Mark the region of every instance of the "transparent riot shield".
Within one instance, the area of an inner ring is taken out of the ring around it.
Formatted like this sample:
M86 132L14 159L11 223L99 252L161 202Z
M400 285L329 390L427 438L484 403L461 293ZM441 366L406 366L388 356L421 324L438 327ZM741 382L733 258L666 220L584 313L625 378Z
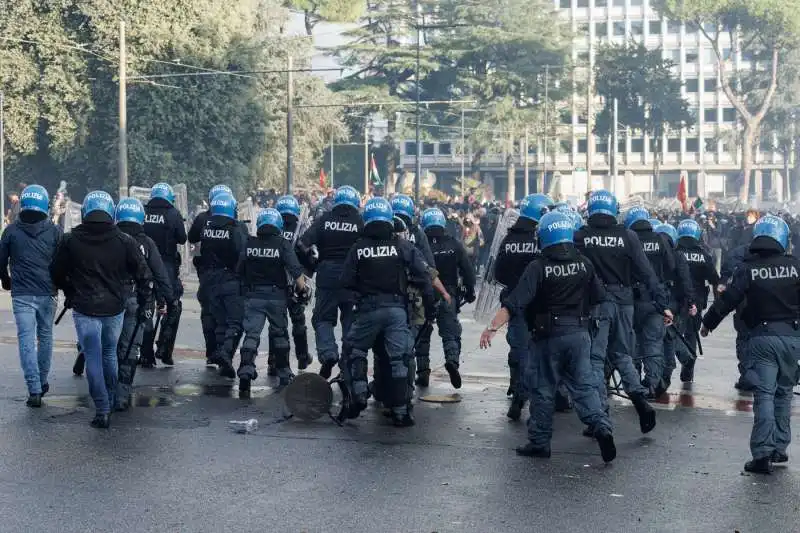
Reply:
M482 322L492 317L500 307L500 294L505 287L494 279L494 273L495 262L501 244L509 229L519 219L519 211L514 209L507 209L498 220L497 227L490 248L490 252L485 272L476 301L474 315L476 321Z
M300 216L299 216L296 230L294 234L292 244L294 246L299 238L310 226L312 221L312 217L310 215L310 210L307 205L303 205L301 208Z
M256 225L259 208L253 202L249 197L248 199L238 204L237 213L238 211L238 220L247 224L248 230L251 235L256 235Z
M65 233L70 231L81 223L81 204L72 201L68 201L64 214L64 231Z

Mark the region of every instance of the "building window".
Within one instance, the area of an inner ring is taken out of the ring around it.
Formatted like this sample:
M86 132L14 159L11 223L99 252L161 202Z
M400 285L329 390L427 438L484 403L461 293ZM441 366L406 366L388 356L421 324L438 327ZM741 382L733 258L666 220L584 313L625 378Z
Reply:
M643 0L630 0L630 6L633 7L641 7L643 4Z
M673 49L669 50L664 50L664 58L670 60L675 63L680 63L681 53L679 49Z
M595 35L600 38L606 38L608 33L608 24L604 22L602 23L596 23L595 30Z
M625 0L613 0L613 6L616 7L625 7Z
M722 152L730 154L735 154L736 152L736 148L734 143L730 142L723 142L722 147Z
M622 21L616 21L618 22L613 22L613 35L616 36L624 36L625 34L625 23Z
M667 33L672 34L679 34L680 32L681 23L679 21L669 20L667 23Z
M607 7L607 0L595 0L594 5L599 8L602 7Z
M452 148L451 143L447 142L441 142L443 143L439 143L439 154L442 155L451 155L452 153Z
M737 117L736 110L735 108L724 108L722 114L723 118L723 122L735 122Z
M657 140L652 138L651 138L649 142L649 150L651 153L655 153L663 151L663 143L660 149L659 148L657 144Z
M717 121L717 109L713 108L711 109L705 109L704 112L704 122L709 123L716 123Z
M422 146L422 155L427 155L425 156L434 155L434 144L432 143L423 143Z
M680 140L678 137L677 139L673 138L667 140L667 151L670 153L679 153L680 151Z
M571 0L560 0L560 7L564 9L568 9L571 8Z
M771 140L766 140L768 141L761 142L759 145L759 151L763 153L767 153L771 152L775 149Z
M572 142L569 140L561 140L559 143L560 149L560 153L570 153L572 150Z
M588 121L586 115L582 114L580 115L578 115L578 124L584 125L588 123Z
M661 31L662 25L660 20L650 20L648 24L649 24L649 33L652 35L657 35L661 34Z
M415 142L410 142L410 141L405 143L405 151L406 155L416 155L417 153L417 146Z
M644 150L644 140L641 138L633 138L635 139L631 139L631 152L634 153L642 153Z
M699 138L686 138L686 152L691 153L695 153L699 152Z
M577 60L580 62L588 62L590 57L588 51L582 51L584 52L579 52L577 55Z
M705 151L715 153L717 150L717 143L716 139L712 139L706 138L705 140L704 138Z
M642 21L631 21L631 34L635 36L639 36L643 35L644 31L644 22Z
M619 140L621 141L618 141L617 151L618 155L620 153L626 153L626 143L624 140Z
M586 139L578 139L577 143L578 153L584 154L587 153L588 143Z
M577 7L580 8L588 8L589 6L589 0L577 0Z
M688 63L696 63L698 60L698 51L695 49L687 49L685 55L685 62Z
M704 81L704 91L707 92L715 92L717 89L717 79L715 78L706 78Z
M608 152L608 143L605 141L598 141L596 144L596 153L607 154Z
M710 23L704 23L703 26L704 31L710 35L714 35L717 31L717 27L716 24Z
M698 79L694 78L693 78L685 80L685 84L686 92L689 93L696 93L698 92L699 82L698 84Z

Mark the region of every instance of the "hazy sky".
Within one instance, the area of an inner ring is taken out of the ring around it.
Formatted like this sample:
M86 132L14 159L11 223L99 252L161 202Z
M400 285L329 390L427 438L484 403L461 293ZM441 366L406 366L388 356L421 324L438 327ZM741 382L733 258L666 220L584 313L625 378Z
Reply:
M322 48L338 46L345 42L341 35L350 25L319 23L314 29L314 43L317 48ZM295 13L290 16L289 33L299 35L305 35L304 16L300 13ZM312 64L312 68L328 68L338 66L337 62L332 58L319 51L313 59ZM340 76L338 72L322 72L314 74L330 81L337 79Z

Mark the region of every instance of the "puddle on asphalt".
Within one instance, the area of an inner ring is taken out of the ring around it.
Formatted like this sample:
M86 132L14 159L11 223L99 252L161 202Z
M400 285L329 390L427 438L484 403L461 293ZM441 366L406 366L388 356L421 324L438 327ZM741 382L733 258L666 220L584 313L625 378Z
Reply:
M173 407L183 403L170 396L165 394L151 393L145 391L134 393L132 400L132 408L139 408ZM94 403L90 395L77 395L73 396L65 395L47 395L44 400L45 405L73 409L79 408L94 409Z

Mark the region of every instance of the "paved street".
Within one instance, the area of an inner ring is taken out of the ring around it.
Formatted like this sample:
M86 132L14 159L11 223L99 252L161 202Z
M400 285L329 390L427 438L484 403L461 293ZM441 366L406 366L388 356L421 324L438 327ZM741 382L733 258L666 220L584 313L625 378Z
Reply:
M735 392L736 364L730 320L705 342L705 355L698 363L697 382L691 390L676 390L659 407L658 427L647 437L640 436L635 412L627 402L615 400L612 413L619 456L613 464L604 467L594 442L579 435L582 428L574 413L558 414L551 460L518 458L512 449L525 441L524 424L506 420L506 346L501 336L489 352L476 349L481 326L464 313L463 364L465 382L457 403L416 402L417 427L395 430L374 408L342 428L325 418L312 423L285 419L285 407L265 376L266 356L259 357L260 375L251 400L237 399L235 384L204 368L198 307L192 295L186 294L176 367L138 371L136 408L113 418L110 431L97 431L87 425L93 413L84 378L72 377L74 333L69 313L56 329L57 344L46 407L36 411L25 407L26 392L18 362L9 296L2 294L0 304L0 531L214 532L244 530L279 532L574 532L771 532L800 530L797 496L800 484L797 467L791 464L766 478L741 473L747 459L752 397ZM441 344L434 333L435 380L427 393L444 396L453 393L443 367ZM246 436L230 431L228 421L258 418L259 430Z

